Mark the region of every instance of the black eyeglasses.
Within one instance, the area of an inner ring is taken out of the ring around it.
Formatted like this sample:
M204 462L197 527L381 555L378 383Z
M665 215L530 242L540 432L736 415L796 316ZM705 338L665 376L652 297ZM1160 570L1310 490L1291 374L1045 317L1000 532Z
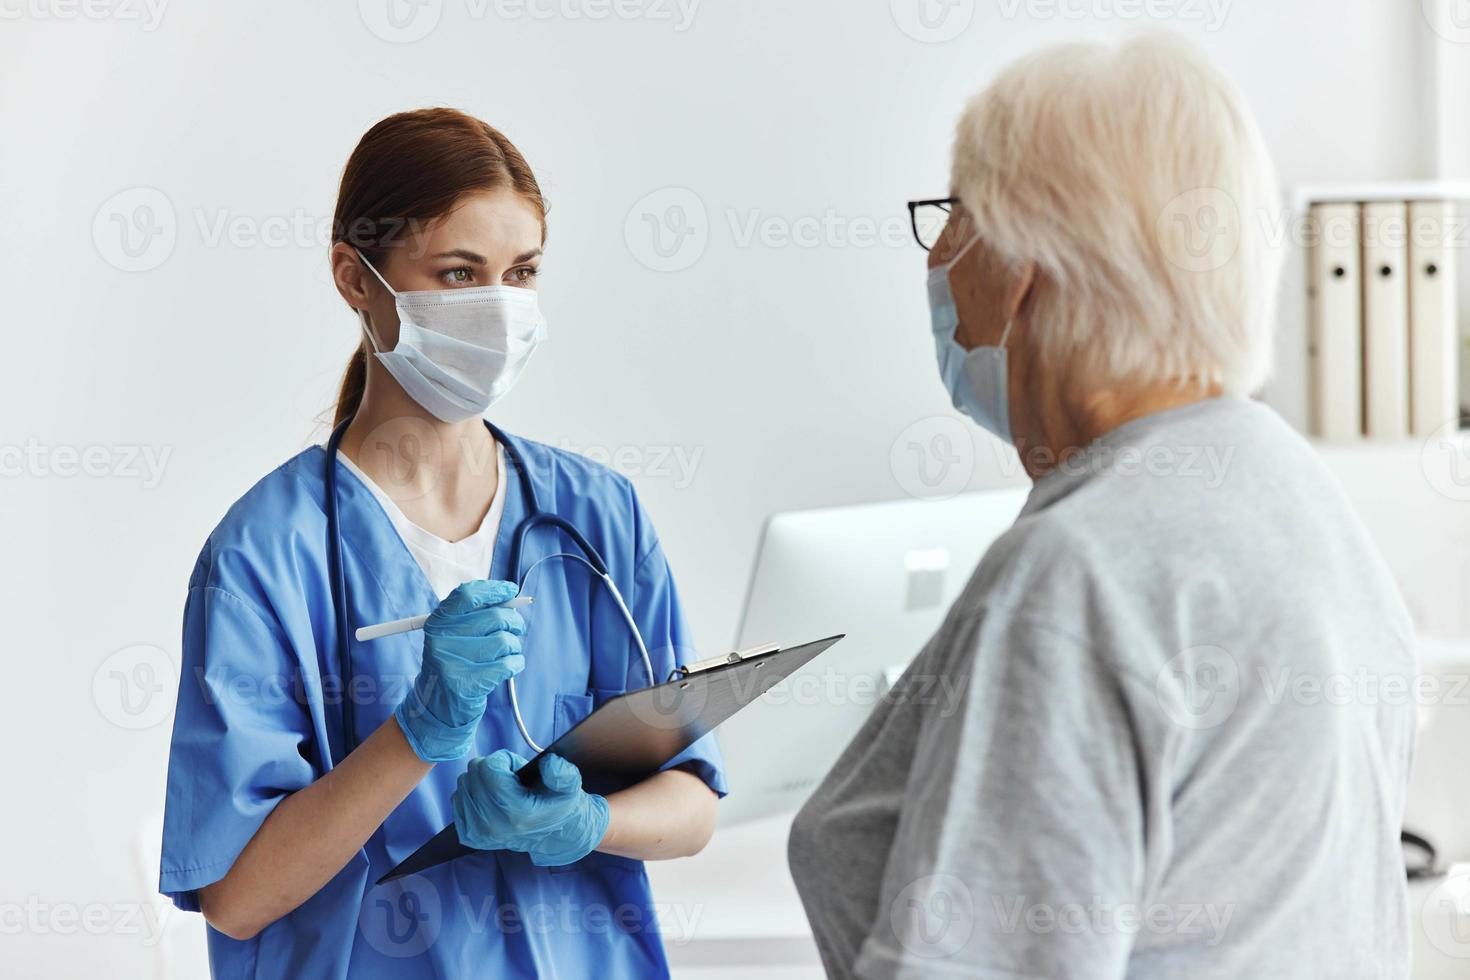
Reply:
M911 226L916 241L926 252L932 250L949 219L954 206L961 202L956 196L940 199L911 200L907 204L911 219Z

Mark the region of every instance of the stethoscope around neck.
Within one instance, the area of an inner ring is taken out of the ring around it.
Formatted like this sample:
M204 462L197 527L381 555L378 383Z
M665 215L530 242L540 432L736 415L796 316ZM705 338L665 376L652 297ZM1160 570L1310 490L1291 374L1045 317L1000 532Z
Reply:
M600 554L571 522L557 515L541 511L533 482L520 454L500 430L486 420L490 434L503 449L510 467L516 471L527 513L513 531L508 562L515 582L520 589L539 566L555 558L580 562L604 583L638 648L651 687L656 681L650 657L636 622ZM328 542L329 575L336 621L336 647L342 678L340 689L343 757L356 747L355 710L351 695L354 670L350 642L337 489L337 454L341 440L352 420L351 416L334 429L325 447L325 505ZM522 571L522 555L526 538L533 529L545 526L557 528L574 543L581 553L557 552L541 557ZM526 726L517 697L514 677L506 683L515 722L523 739L536 752L543 751Z

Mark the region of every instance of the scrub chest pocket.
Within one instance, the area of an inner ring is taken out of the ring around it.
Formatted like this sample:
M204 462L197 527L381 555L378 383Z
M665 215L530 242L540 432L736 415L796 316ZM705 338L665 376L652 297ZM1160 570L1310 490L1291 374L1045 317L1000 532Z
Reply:
M582 694L556 693L553 723L554 738L560 738L607 701L624 692L593 688Z

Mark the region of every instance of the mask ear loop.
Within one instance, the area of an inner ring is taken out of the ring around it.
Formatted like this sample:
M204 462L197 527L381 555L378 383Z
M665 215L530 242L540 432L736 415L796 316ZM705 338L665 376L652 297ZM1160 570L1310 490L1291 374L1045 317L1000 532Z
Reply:
M397 298L398 294L364 255L359 249L354 249L361 262L367 267L390 294ZM366 310L358 310L361 325L365 335L366 335L375 354L381 354L382 352L369 326Z
M979 240L979 235L977 233L972 235L969 239L951 259L944 263L944 267L948 273Z
M1018 303L1018 310L1008 320L998 343L999 348L1005 349L1006 341L1015 323L1016 319L1019 314L1019 308L1024 305L1026 299L1034 285L1034 276L1030 283L1028 283L1026 292L1023 293Z
M354 249L359 258L382 284L387 291L396 298L399 294L387 282L373 265L363 254L360 250Z
M979 240L979 235L975 233L953 257L944 264L947 274L960 260ZM1011 317L1008 321L996 346L1000 349L1004 350L1009 335L1015 322L1015 318Z
M369 342L374 354L379 355L381 351L369 326L367 314L365 310L358 310L360 325Z

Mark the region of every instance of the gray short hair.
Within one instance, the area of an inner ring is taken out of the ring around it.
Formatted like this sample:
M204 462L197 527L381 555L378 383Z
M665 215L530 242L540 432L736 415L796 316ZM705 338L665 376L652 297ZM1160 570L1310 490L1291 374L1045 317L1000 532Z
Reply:
M1089 384L1154 383L1185 379L1218 383L1229 393L1257 391L1271 372L1274 309L1282 255L1266 234L1279 199L1273 167L1250 111L1236 88L1192 47L1169 37L1152 36L1111 49L1096 45L1059 45L1020 59L969 103L958 124L952 168L952 189L974 217L981 237L1010 262L1035 261L1039 273L1031 297L1031 332L1040 356Z

